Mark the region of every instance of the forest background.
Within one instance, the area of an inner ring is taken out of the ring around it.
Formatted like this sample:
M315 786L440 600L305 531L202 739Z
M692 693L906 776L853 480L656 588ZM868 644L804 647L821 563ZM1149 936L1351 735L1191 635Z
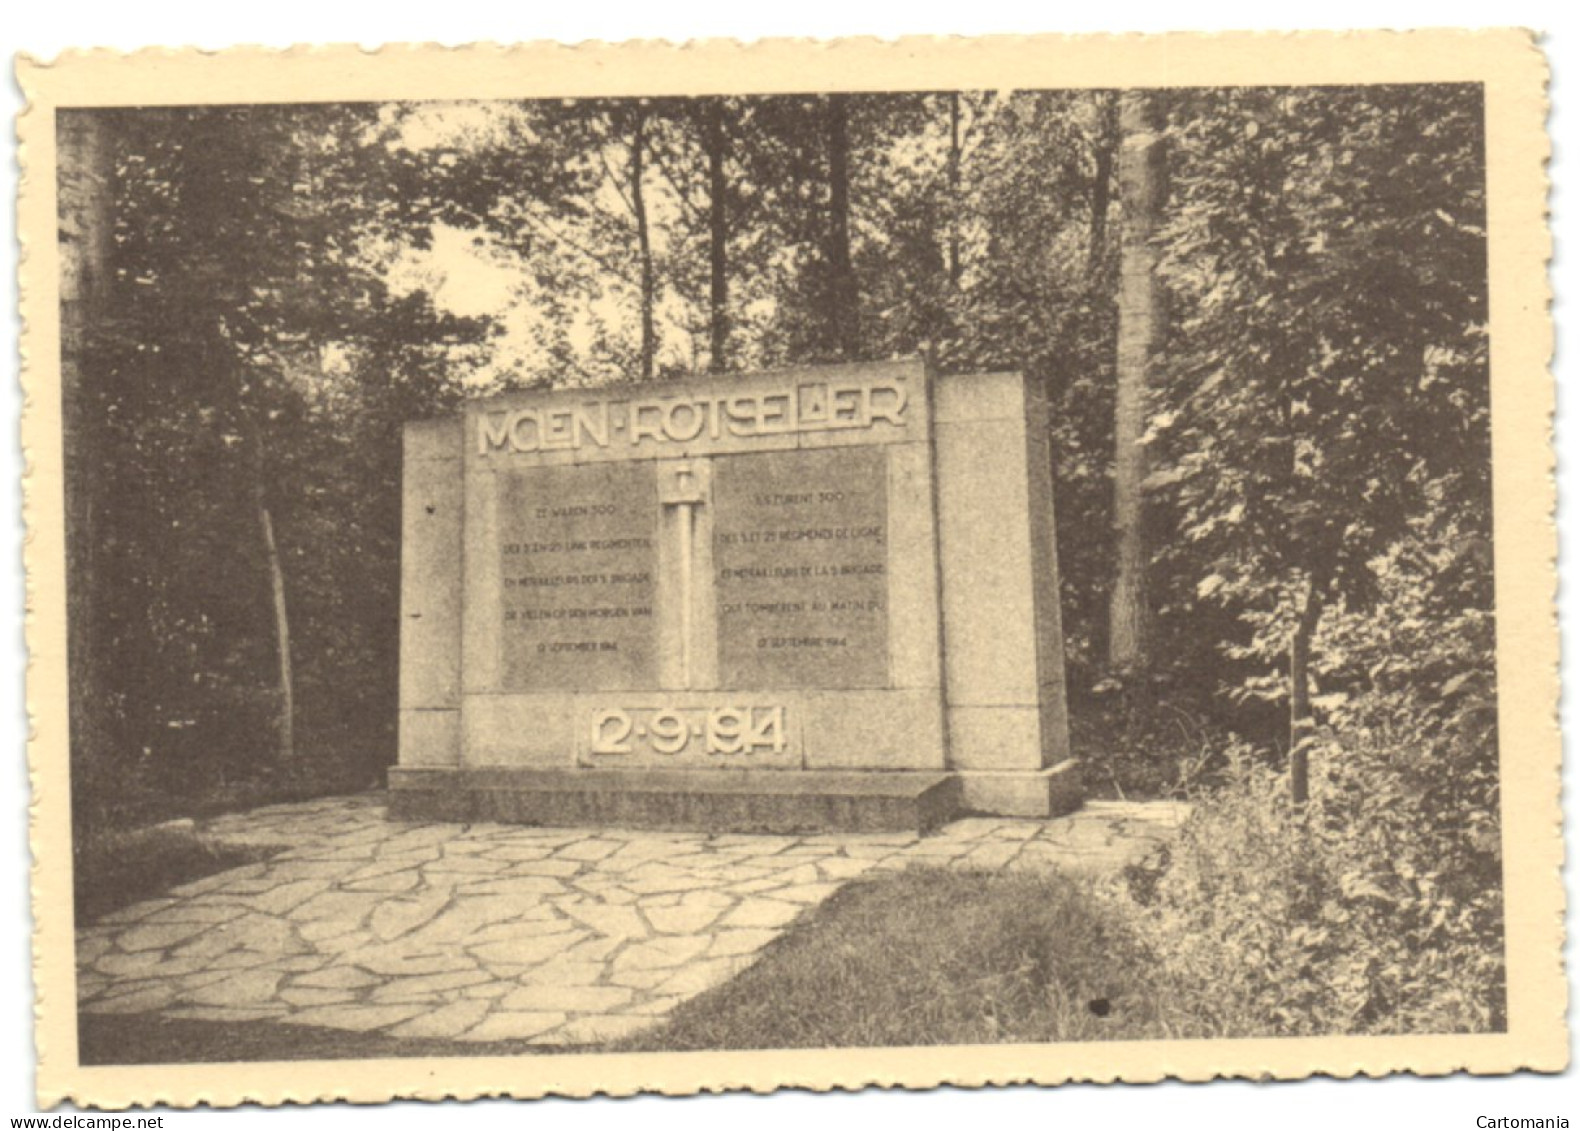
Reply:
M1187 796L1202 804L1174 858L1133 879L1132 895L1177 960L1223 973L1244 1007L1276 1032L1496 1028L1502 1024L1501 892L1493 635L1484 163L1480 90L1465 86L890 94L510 103L329 105L70 112L60 117L62 234L70 254L63 313L74 814L80 844L97 832L283 797L370 787L394 759L401 424L507 388L592 384L924 353L943 372L1022 370L1050 395L1074 740L1094 791L1120 797Z

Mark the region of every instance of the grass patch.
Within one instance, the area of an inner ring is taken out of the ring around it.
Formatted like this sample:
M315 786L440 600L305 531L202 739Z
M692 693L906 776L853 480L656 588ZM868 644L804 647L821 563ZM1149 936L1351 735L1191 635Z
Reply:
M999 875L912 868L850 885L799 921L739 977L677 1008L665 1026L619 1043L621 1051L849 1047L1146 1039L1196 1035L1167 1010L1167 995L1149 979L1153 963L1129 926L1077 882L1055 875Z
M78 924L90 923L101 916L137 902L162 895L175 886L271 857L279 848L239 847L220 844L189 825L179 824L138 830L105 832L86 838L74 848L74 910Z

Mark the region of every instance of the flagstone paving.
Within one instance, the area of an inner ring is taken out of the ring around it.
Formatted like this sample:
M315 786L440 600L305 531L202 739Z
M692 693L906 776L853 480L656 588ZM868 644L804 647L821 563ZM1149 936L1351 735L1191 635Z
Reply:
M800 914L863 873L914 866L1112 873L1165 845L1189 815L1185 804L1097 802L1054 820L965 819L925 837L902 833L766 836L394 822L386 818L381 794L270 807L210 821L203 832L224 844L287 848L268 860L212 875L106 916L77 932L78 990L83 1009L99 1013L157 1012L172 1018L278 1022L472 1042L522 1040L559 1046L606 1041L658 1023L675 1006L744 970Z

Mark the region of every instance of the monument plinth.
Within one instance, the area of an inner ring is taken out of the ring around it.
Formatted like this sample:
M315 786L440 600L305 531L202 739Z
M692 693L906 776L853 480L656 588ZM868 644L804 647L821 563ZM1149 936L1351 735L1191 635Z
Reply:
M926 828L962 811L1044 816L1079 804L1076 764L1069 758L1046 408L1018 374L933 378L919 361L788 370L746 377L512 395L471 404L462 417L409 424L405 438L399 765L390 774L392 813L411 817L773 830Z

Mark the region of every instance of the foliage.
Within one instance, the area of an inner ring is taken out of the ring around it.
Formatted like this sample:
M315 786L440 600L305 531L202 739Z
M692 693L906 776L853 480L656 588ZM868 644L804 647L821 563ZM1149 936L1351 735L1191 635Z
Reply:
M104 749L73 749L78 818L93 826L115 821L147 792L196 798L279 770L269 746L278 718L275 640L259 507L275 511L298 654L298 709L307 734L305 760L324 785L366 784L385 757L392 734L398 505L399 426L445 401L438 369L476 328L435 311L423 296L394 296L355 248L370 227L388 235L381 147L369 145L370 113L358 107L108 111L107 131L115 147L113 290L108 313L94 328L82 390L93 426L80 438L93 458L82 464L94 496L91 542L92 642L109 682L100 694L109 723Z
M1330 661L1341 655L1364 672L1365 687L1351 695L1329 692L1328 724L1317 734L1321 752L1312 800L1302 812L1289 805L1280 776L1246 746L1236 747L1226 787L1204 796L1199 811L1164 865L1140 880L1153 944L1174 971L1195 973L1227 1010L1255 1019L1257 1031L1273 1034L1497 1031L1505 1024L1498 771L1489 618L1473 608L1434 616L1426 610L1421 585L1389 583L1387 616L1343 614L1318 639Z
M1162 240L1176 315L1168 356L1169 385L1160 395L1154 422L1158 466L1150 481L1158 507L1173 514L1176 532L1157 563L1183 662L1197 663L1199 640L1242 662L1237 693L1277 700L1289 694L1280 666L1306 585L1339 596L1357 611L1377 603L1379 574L1372 565L1425 523L1438 535L1450 521L1465 541L1490 537L1490 445L1486 334L1485 223L1480 97L1477 87L1440 86L1198 91L1175 108L1174 200ZM1244 621L1238 633L1196 631L1213 604Z

